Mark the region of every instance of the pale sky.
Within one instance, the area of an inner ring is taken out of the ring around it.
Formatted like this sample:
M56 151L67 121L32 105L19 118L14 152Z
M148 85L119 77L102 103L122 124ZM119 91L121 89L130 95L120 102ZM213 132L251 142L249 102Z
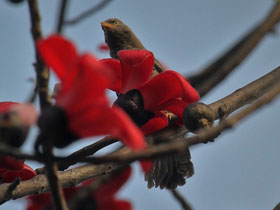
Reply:
M108 57L109 54L97 52L97 46L104 41L103 32L100 26L100 22L111 17L117 17L132 28L145 46L154 53L157 58L172 69L186 75L204 66L212 59L219 55L267 14L274 2L273 0L237 0L233 1L225 0L198 0L194 1L184 0L171 1L167 0L115 0L100 12L77 25L67 27L64 31L65 35L75 42L81 52L88 51L100 58ZM280 201L280 161L279 114L280 98L273 103L243 121L235 128L222 134L215 143L203 144L191 149L192 158L195 169L195 175L187 181L187 184L179 189L195 210L221 210L252 209L256 210L271 209ZM34 58L34 51L30 31L30 24L27 3L16 6L1 0L0 5L0 25L2 29L0 35L0 101L12 100L21 102L27 99L32 90L32 84L27 79L35 77L33 66ZM211 103L229 94L237 89L262 76L280 65L279 52L280 43L279 26L276 34L269 34L242 65L223 82L201 101L205 103ZM130 199L136 210L165 210L182 209L172 197L168 191L159 189L147 190L143 175L135 164L134 173L130 180L120 193L118 197ZM39 0L42 18L43 35L51 34L56 25L57 0ZM85 0L81 1L72 0L68 13L68 17L73 17L99 1ZM15 200L0 206L0 209L25 209L25 199ZM74 145L64 152L65 154L91 142L86 140ZM33 151L31 147L35 132L34 130L24 148L26 152ZM53 75L50 90L55 82ZM30 162L30 166L37 167L34 163Z

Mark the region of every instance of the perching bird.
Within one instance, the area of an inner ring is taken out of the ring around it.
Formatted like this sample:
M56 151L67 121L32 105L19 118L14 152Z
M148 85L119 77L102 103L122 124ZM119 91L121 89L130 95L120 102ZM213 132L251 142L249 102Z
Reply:
M146 49L130 28L121 21L115 18L110 18L101 23L105 36L105 41L110 49L110 54L112 58L118 59L118 57L117 53L119 50L130 49ZM163 72L164 68L156 58L154 61L154 69L159 73Z
M193 164L192 164L189 150L186 147L185 152L178 154L167 155L154 159L154 166L150 173L146 174L145 178L148 183L148 187L150 188L154 186L156 187L172 189L185 184L185 178L191 177L194 172ZM105 40L110 50L110 54L112 58L118 59L118 54L116 53L120 50L129 49L146 49L130 28L121 21L115 18L110 18L101 23L103 31L105 36ZM159 61L155 59L154 64L154 69L153 76L160 73L164 71L164 67L160 63ZM167 139L163 138L158 138L154 144L166 143ZM130 116L135 122L140 119L133 119L136 115ZM130 114L129 112L126 113Z

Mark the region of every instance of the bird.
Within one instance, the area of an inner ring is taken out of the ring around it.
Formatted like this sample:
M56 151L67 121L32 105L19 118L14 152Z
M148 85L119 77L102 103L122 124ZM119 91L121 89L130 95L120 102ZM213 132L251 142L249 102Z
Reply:
M184 152L178 154L174 154L162 156L154 159L154 165L151 171L145 174L145 179L148 183L148 188L157 187L169 189L174 189L178 186L181 186L185 184L187 178L191 177L194 173L194 169L189 150L187 147ZM116 18L110 18L100 23L104 32L105 40L110 50L110 56L113 58L118 59L118 50L131 50L136 49L147 50L131 29L120 20ZM157 59L155 59L154 64L154 68L152 77L165 71L165 69ZM173 140L160 137L151 143L155 145L169 142ZM137 115L132 115L125 110L130 117L137 123L137 119L133 119Z
M146 49L131 29L120 20L116 18L110 18L100 23L104 32L105 37L105 41L107 44L110 50L110 56L113 58L118 59L118 51L121 50L139 49L146 50ZM153 76L164 71L165 69L161 63L155 58L154 61L154 69Z

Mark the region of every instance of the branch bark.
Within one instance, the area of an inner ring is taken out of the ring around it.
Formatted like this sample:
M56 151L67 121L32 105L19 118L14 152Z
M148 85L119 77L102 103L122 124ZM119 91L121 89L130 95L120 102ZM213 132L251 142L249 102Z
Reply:
M231 94L209 105L214 112L215 118L216 119L220 118L219 117L219 111L223 111L223 114L228 115L234 111L245 105L249 104L253 101L259 98L264 95L267 91L271 89L271 87L280 82L280 67L277 67L277 68L260 78L241 88L235 91Z

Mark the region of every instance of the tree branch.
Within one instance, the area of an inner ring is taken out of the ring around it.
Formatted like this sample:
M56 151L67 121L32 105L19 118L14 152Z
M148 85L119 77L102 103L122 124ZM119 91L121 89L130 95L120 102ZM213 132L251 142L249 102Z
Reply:
M235 91L231 94L209 105L214 112L215 118L216 119L220 118L219 117L219 111L223 111L223 114L228 115L234 111L245 105L249 104L253 101L259 98L264 95L267 91L271 89L272 86L280 82L280 67L277 67L277 68L260 78L241 88Z
M248 33L230 49L212 63L198 73L192 76L187 77L190 82L198 91L201 97L205 95L230 74L238 65L242 63L247 56L251 53L260 42L266 34L273 30L274 26L279 22L280 18L280 5L279 1L276 1L272 9L263 21L254 28L253 30Z
M34 44L34 48L36 53L36 63L34 64L36 72L37 82L37 86L36 90L38 91L40 102L41 109L43 109L48 106L50 105L50 100L48 92L49 72L48 68L45 65L41 59L37 50L36 45L36 41L43 38L42 33L40 22L40 15L37 0L28 0L29 10L31 21L31 30Z

